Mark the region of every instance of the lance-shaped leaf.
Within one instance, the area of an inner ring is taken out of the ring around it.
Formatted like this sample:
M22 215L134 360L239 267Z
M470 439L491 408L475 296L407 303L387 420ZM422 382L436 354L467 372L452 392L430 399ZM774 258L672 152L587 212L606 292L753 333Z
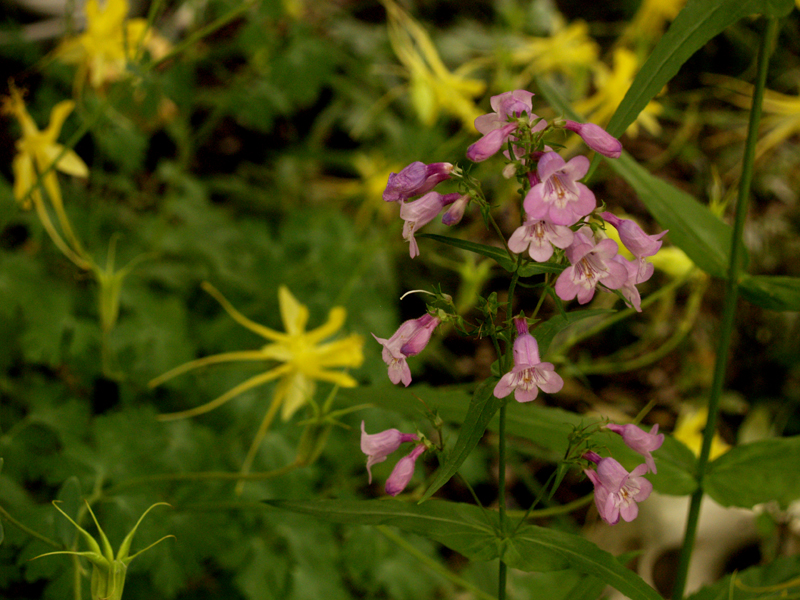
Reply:
M752 276L745 274L740 279L739 288L741 295L750 302L764 308L779 311L800 311L800 278L796 277L776 276Z
M470 403L455 446L448 455L444 465L440 467L434 480L424 494L420 502L427 500L454 475L481 439L488 424L505 401L506 400L494 397L493 390L498 378L490 377L477 387Z
M580 310L567 313L563 315L559 314L536 326L531 332L537 341L539 350L540 356L545 357L551 343L556 335L574 323L587 318L615 312L613 309L591 309L589 310Z
M471 505L435 500L420 505L391 500L313 500L309 501L267 500L266 503L274 507L310 515L332 522L350 524L392 525L402 530L433 539L473 560L486 561L502 557L509 566L527 571L552 571L571 567L599 578L633 600L660 600L660 596L636 574L624 566L612 555L580 536L555 530L524 524L511 533L500 535L499 514Z
M504 249L492 246L477 243L452 237L434 234L424 233L415 237L432 239L441 243L465 250L493 259L504 269L509 272L513 272L516 266L515 261L510 258L508 253Z

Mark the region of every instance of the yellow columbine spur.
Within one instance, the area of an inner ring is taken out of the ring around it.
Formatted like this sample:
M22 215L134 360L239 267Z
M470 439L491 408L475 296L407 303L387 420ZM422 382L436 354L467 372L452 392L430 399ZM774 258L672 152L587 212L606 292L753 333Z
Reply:
M280 286L278 292L280 312L286 333L273 330L252 321L236 310L211 284L204 282L203 289L216 299L225 310L236 322L271 342L260 349L230 352L210 356L188 362L152 380L149 384L152 388L176 376L197 368L218 363L237 361L264 361L281 363L274 367L245 381L212 401L189 410L161 415L160 420L170 420L199 415L214 409L248 390L273 380L278 380L271 403L245 460L241 473L247 473L260 443L280 407L283 420L287 420L306 403L312 402L317 380L329 382L342 387L353 387L358 384L348 373L330 369L358 367L363 363L363 337L354 334L342 339L325 342L343 326L347 314L343 307L332 307L326 324L306 332L309 313L307 307L299 303L285 286Z

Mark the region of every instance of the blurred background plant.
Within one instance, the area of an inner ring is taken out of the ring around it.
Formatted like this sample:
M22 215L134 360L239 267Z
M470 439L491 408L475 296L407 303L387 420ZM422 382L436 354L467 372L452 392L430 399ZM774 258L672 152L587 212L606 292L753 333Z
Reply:
M429 262L409 262L396 207L380 198L388 176L414 160L459 162L476 135L471 123L495 93L534 85L542 75L590 120L604 126L681 3L665 2L438 1L304 0L150 2L135 5L126 22L123 0L65 4L47 19L30 3L4 1L0 35L0 70L10 103L23 89L26 114L43 130L58 105L59 144L87 166L88 178L72 178L50 171L36 164L42 186L29 191L49 212L20 210L19 171L12 169L26 127L19 111L0 120L0 452L4 460L0 491L5 538L0 546L0 591L5 598L73 598L83 567L77 557L27 562L44 551L78 549L76 530L51 508L53 498L74 521L87 527L86 498L115 546L154 502L168 501L174 508L142 522L137 535L144 545L171 533L178 539L142 554L126 578L125 598L450 598L458 589L482 598L496 589L494 568L470 563L422 538L365 527L339 527L267 509L258 501L270 497L370 497L379 492L366 484L357 423L368 413L372 429L413 431L421 413L412 400L392 406L379 346L371 339L420 314L421 303L398 294L438 280L466 315L493 274L491 264L463 251L420 239ZM692 437L690 400L704 396L710 384L721 283L697 272L679 248L666 249L649 291L660 290L644 314L605 325L588 319L555 341L552 354L567 382L558 406L577 413L625 419L649 407L647 421ZM746 19L729 28L699 52L628 130L622 145L650 170L712 206L723 217L736 184L748 91L758 35ZM210 281L251 321L282 331L277 290L284 284L319 324L335 305L348 311L344 332L365 337L364 364L348 373L360 384L352 392L321 383L314 400L289 421L274 423L252 457L247 451L276 388L271 382L197 418L165 423L156 418L219 396L264 370L262 364L211 366L151 390L147 382L188 361L257 346L258 338L237 324L200 287ZM792 109L800 74L800 21L796 10L784 23L770 75L755 191L746 237L754 272L798 276L800 171ZM747 438L800 434L800 323L796 312L767 311L742 303L719 433L720 449ZM443 334L414 362L415 377L437 386L467 385L486 377L494 357L489 342L472 344ZM549 474L551 452L528 439L511 451L510 503L525 507ZM601 164L592 179L596 195L615 202L651 232L658 228L628 184ZM564 597L583 580L579 573L512 574L513 597ZM479 447L460 471L486 505L495 502L491 454ZM759 556L775 553L786 530L778 516L762 527ZM552 517L551 525L575 531L597 516L579 507L571 516ZM495 177L483 189L496 203L517 193L511 182ZM252 481L238 498L232 495L239 469L250 460ZM558 502L567 503L590 492L576 477ZM468 215L459 227L480 240L483 224ZM519 217L508 202L499 224L510 233ZM467 491L454 480L441 493L450 499L466 499ZM415 391L434 409L445 391ZM608 308L617 298L600 294L591 307ZM603 339L575 345L602 325ZM369 402L372 408L347 414L351 406ZM577 151L580 138L563 140Z

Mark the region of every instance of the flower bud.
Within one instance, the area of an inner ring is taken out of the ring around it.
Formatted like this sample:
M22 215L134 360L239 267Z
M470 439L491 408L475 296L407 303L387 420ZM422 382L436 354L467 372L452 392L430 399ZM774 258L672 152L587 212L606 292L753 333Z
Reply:
M581 124L574 121L567 120L564 125L566 129L578 133L588 147L605 156L612 158L619 158L622 150L622 146L618 139L612 136L602 128L594 124L590 123Z
M385 488L386 493L392 496L396 496L402 492L411 480L415 469L415 463L417 459L426 449L425 444L420 444L413 449L408 455L399 460L392 472L386 483Z

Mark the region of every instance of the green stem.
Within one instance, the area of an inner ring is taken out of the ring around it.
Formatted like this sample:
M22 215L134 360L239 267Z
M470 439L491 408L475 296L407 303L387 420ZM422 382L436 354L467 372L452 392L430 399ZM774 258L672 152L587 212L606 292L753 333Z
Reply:
M64 546L31 529L15 519L0 505L0 517L1 517L19 529L34 538L60 550L64 548Z
M377 526L378 531L391 541L417 559L434 572L447 579L457 586L469 591L477 598L484 600L496 600L491 596L473 584L456 575L438 562L420 551L401 536L392 531L389 527L382 525Z
M506 468L506 415L507 405L504 401L500 408L498 433L499 437L498 452L498 494L500 537L504 541L507 533L506 522L505 474ZM504 600L506 595L507 567L501 555L499 565L498 600Z
M691 499L684 540L672 595L673 600L682 600L697 528L701 503L704 491L703 482L716 426L716 422L734 324L738 291L739 268L744 250L742 234L746 217L754 166L755 151L769 60L779 23L774 17L767 20L760 43L757 65L757 73L749 122L747 139L745 144L738 198L732 237L730 259L726 283L715 368L708 406L708 419L704 430L703 441L697 464L697 488Z

